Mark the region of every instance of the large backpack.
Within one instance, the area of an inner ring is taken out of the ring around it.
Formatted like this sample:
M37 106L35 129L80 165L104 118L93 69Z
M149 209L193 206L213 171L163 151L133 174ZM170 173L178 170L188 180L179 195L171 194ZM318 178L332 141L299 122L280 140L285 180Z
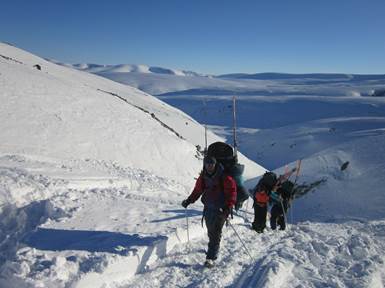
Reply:
M258 203L264 203L265 206L269 200L269 197L270 193L274 187L277 183L278 179L277 180L277 175L273 172L265 172L265 173L259 181L253 190L253 194L254 204L255 205Z
M294 183L288 180L284 181L286 182L283 182L277 192L285 199L290 199L292 196L294 188Z
M268 191L265 192L270 192L274 187L277 183L278 179L277 180L277 175L273 172L265 172L265 173L262 177L258 183L259 188L260 187L263 186L264 188L268 190Z
M213 157L223 166L225 174L233 177L236 182L237 188L237 204L238 204L244 201L248 198L248 194L244 186L243 179L242 175L244 171L244 165L238 163L236 155L234 155L234 151L232 146L223 142L216 142L209 145L207 152L207 156Z
M231 171L235 168L233 168L237 162L237 160L234 154L233 148L230 145L223 142L216 142L209 145L207 152L207 156L212 157L214 157L223 167L226 173L231 173Z

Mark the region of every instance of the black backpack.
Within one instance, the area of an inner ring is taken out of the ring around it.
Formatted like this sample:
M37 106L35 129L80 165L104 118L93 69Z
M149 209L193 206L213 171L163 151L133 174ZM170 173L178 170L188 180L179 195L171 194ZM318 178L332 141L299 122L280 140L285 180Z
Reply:
M262 186L268 190L269 193L272 189L273 189L277 182L278 181L277 176L274 172L265 172L265 173L262 177L258 183L258 186Z
M235 180L237 187L237 204L241 205L242 202L246 200L249 196L245 187L244 186L242 175L244 171L244 165L240 164L237 159L236 155L234 155L234 151L232 146L223 142L216 142L209 145L207 152L207 156L213 157L223 166L225 174L231 176Z
M212 157L214 157L223 167L226 173L230 175L234 173L234 168L237 163L237 158L234 154L233 148L230 145L223 142L216 142L209 145L207 152L207 156ZM242 169L241 174L243 171Z
M277 192L285 199L290 199L294 191L294 183L288 180L284 182L283 182Z

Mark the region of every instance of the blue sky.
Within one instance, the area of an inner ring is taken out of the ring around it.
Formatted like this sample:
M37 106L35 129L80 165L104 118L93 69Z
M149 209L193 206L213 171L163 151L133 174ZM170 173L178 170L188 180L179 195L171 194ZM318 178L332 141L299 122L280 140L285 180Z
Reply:
M0 13L0 41L8 42L43 57L56 59L66 63L133 64L142 64L197 71L202 73L219 74L238 72L252 73L261 72L278 72L301 73L317 72L368 73L385 73L385 0L268 0L232 1L228 0L216 1L151 0L103 1L78 0L54 1L43 0L29 1L12 0L2 1Z

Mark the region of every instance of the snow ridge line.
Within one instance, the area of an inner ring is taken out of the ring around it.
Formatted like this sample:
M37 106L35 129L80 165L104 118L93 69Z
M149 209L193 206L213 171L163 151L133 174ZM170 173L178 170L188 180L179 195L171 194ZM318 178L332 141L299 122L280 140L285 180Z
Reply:
M154 113L152 113L145 109L141 107L131 103L121 96L115 93L103 90L98 88L97 90L111 95L118 98L123 101L132 106L146 113L151 115L152 118L158 122L164 127L174 133L179 139L187 140L177 132L174 129L163 122L157 117L156 117Z
M0 54L0 58L1 57L9 61L12 61L19 64L25 64L23 62L16 60L10 57L6 56Z

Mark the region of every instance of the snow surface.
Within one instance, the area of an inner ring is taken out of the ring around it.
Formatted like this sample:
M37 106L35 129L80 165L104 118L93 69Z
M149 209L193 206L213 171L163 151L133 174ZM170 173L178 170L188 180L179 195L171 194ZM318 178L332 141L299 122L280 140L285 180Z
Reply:
M201 166L201 155L195 145L204 146L203 127L188 115L141 91L97 76L54 64L14 47L0 43L1 128L0 141L0 287L359 287L384 287L385 279L385 201L383 173L385 169L384 99L380 97L290 96L292 86L282 84L279 89L288 94L242 98L238 100L240 149L256 161L260 151L267 153L260 159L279 174L296 164L295 160L302 158L302 167L297 182L302 189L288 214L289 228L285 231L267 231L260 235L249 229L253 216L251 198L224 230L221 251L215 267L211 269L202 268L207 244L206 230L200 224L202 207L198 202L183 210L179 203L190 193ZM230 140L229 95L187 95L178 96L164 96L168 102L178 100L186 112ZM225 79L215 79L218 90L225 90L232 85L266 85L270 80L236 79L233 74ZM265 169L242 156L240 161L245 164L247 184L253 186ZM175 83L165 78L159 85L172 88ZM205 112L191 113L202 106L202 98L206 104ZM209 132L209 142L223 139ZM195 81L195 88L203 89L195 77L183 77ZM366 90L367 86L355 83L355 89ZM330 83L317 88L335 90ZM262 146L261 134L270 146ZM41 65L42 71L34 68L35 63ZM348 162L347 169L341 169Z
M232 97L237 95L237 110L238 140L241 151L251 159L269 169L275 169L300 158L308 157L331 146L357 138L383 134L385 115L385 97L372 97L375 91L383 91L385 86L385 75L316 74L286 74L280 73L234 74L206 77L199 75L188 77L179 77L175 75L163 75L134 72L120 73L109 73L105 68L99 75L121 83L131 85L149 93L158 95L158 98L183 111L200 122L215 128L217 134L232 142Z
M180 203L190 191L201 168L202 150L204 146L204 127L184 113L141 91L97 76L54 64L14 47L0 43L0 76L1 94L0 121L1 125L0 142L0 203L1 207L0 244L0 287L49 287L118 285L166 254L176 243L185 242L186 235L180 227L184 225L184 209L180 209ZM266 170L240 154L240 160L246 167L246 178L255 177ZM209 132L208 137L209 143L222 139ZM191 240L194 236L194 221L191 221ZM200 214L198 210L188 211L193 215ZM176 223L159 219L177 219ZM199 228L197 216L195 226Z
M149 95L135 89L89 74L59 66L5 44L1 44L0 56L3 73L1 79L3 105L0 108L1 114L2 132L0 136L1 153L36 155L55 158L105 160L121 165L146 169L159 175L185 181L187 175L193 179L200 164L198 157L190 157L197 154L196 144L204 148L204 128L187 115ZM221 139L210 133L207 138L211 142ZM33 68L37 64L42 65L42 71ZM167 163L168 170L156 163ZM249 165L257 166L248 161Z
M309 157L313 154L338 144L361 138L365 138L371 135L384 135L385 119L385 97L364 97L310 96L237 96L237 111L238 139L240 150L251 159L270 169L276 169L298 159ZM208 123L210 127L216 126L213 131L232 142L232 96L218 96L202 95L200 96L165 96L160 98L170 104L181 109L199 121Z

